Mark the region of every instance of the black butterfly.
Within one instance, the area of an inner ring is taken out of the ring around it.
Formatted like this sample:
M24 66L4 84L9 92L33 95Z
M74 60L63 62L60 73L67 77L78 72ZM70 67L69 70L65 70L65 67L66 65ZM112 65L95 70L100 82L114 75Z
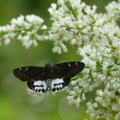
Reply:
M36 92L43 93L47 91L49 89L54 92L60 91L64 89L69 83L71 78L75 76L80 72L82 71L85 65L83 62L64 62L66 63L62 63L51 66L48 62L45 66L46 67L41 67L33 66L23 67L17 68L13 70L13 73L16 77L25 82L27 81L27 84L29 88Z

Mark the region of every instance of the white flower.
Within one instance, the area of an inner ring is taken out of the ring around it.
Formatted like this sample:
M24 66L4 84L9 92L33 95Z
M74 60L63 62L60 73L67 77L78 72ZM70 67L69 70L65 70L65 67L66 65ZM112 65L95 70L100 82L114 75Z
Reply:
M76 85L77 81L71 81L71 85Z
M4 42L6 46L7 45L10 43L10 39L7 38L7 40L6 38Z
M33 24L41 24L45 21L43 19L37 16L33 15L27 15L26 17L26 21Z
M70 91L69 95L70 94L72 96L76 96L76 92L74 91Z
M86 97L84 93L82 95L82 99L81 97L82 101L84 101L86 100Z
M106 8L107 11L109 16L115 18L119 18L120 14L119 15L120 7L120 3L118 2L113 1L107 5Z
M21 16L16 19L12 19L11 22L11 24L16 25L20 25L21 26L23 24L24 20L24 16L21 15Z
M97 7L94 5L93 7L92 5L92 10L90 6L86 6L85 8L85 12L88 14L94 14L96 11Z

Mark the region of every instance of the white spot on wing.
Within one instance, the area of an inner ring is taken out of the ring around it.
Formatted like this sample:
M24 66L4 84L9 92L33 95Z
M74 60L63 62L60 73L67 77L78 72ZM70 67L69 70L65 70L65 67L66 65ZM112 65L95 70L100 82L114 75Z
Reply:
M26 70L27 72L28 68L27 66L25 70Z
M33 85L35 86L34 89L34 91L41 93L43 93L47 91L47 86L45 81L37 80L39 81L35 81Z
M19 68L20 72L22 69L23 68Z
M69 66L71 66L69 62L68 65Z
M58 79L53 79L51 82L51 89L53 92L57 92L63 90L64 88L63 84L64 82L62 78L56 78Z
M78 62L75 62L75 65L78 66Z

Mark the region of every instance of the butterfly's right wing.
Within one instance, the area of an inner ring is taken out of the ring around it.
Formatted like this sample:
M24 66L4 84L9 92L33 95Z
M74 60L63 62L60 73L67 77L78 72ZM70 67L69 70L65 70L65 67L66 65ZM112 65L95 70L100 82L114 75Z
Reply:
M43 93L41 92L45 92L47 91L47 87L45 81L44 68L42 67L32 66L28 66L26 67L22 67L14 69L13 72L14 76L18 78L23 81L27 81L27 83L28 87L34 91L39 92Z
M53 78L52 81L51 90L55 92L58 91L62 90L69 84L70 80L70 78L71 78L75 76L84 69L85 64L82 62L67 62L58 64L52 66L53 75L52 78Z

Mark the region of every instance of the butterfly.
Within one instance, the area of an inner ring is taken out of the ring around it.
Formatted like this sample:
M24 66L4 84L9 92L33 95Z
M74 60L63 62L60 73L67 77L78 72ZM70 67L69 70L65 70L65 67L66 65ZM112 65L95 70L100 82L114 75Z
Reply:
M57 92L62 90L66 87L67 87L70 81L70 77L71 78L75 76L83 70L85 65L83 62L63 62L65 63L56 64L52 66L48 63L43 67L33 66L22 67L14 69L13 72L14 76L20 79L21 81L26 82L27 82L28 87L34 91L40 93L44 93L50 90L53 92Z

